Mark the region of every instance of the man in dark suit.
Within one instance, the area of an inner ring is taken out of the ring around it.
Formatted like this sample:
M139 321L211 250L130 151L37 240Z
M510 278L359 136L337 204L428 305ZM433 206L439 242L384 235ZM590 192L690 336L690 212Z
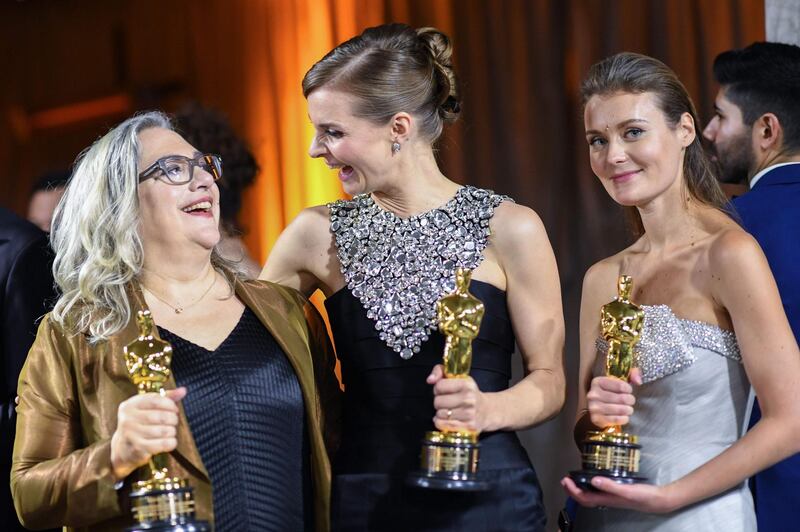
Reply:
M35 338L39 318L49 311L54 301L54 287L51 269L52 259L46 234L33 225L5 209L0 208L0 406L0 498L0 529L7 531L24 530L17 519L10 492L9 481L16 420L14 408L18 377L30 347Z
M800 339L800 98L800 47L786 44L764 42L753 44L744 49L727 51L717 57L714 64L714 74L720 85L715 104L715 115L702 134L713 144L723 183L748 183L750 191L734 199L733 204L742 224L759 242L768 260L780 292L785 311L796 339ZM800 453L758 474L751 481L756 507L759 530L796 530L800 519ZM751 426L762 416L757 401L750 422ZM764 352L763 362L769 364L769 353Z

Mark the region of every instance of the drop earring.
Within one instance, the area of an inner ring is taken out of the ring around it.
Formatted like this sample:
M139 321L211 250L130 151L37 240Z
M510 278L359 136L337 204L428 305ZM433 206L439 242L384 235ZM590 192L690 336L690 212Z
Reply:
M391 150L393 155L398 153L399 152L401 148L401 144L399 142L395 141L392 143Z

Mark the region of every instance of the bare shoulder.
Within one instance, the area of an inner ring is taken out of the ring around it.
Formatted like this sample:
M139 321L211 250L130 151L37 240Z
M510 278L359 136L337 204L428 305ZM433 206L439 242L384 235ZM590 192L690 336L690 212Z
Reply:
M627 249L617 254L598 261L589 268L584 275L582 301L586 303L593 303L598 300L607 301L613 298L616 294L617 279L620 273Z
M737 227L731 227L723 230L716 234L709 244L708 251L709 262L712 271L729 272L733 273L742 267L756 267L764 261L763 253L757 241L748 233Z
M501 248L513 246L528 245L542 239L547 239L546 231L542 220L534 210L526 206L509 201L505 201L494 209L494 214L490 222L490 227L492 231L492 240L497 247Z
M308 294L317 288L317 282L323 274L324 266L327 261L323 258L331 253L332 243L332 234L329 227L329 208L324 205L303 209L282 232L273 246L259 278L290 286Z
M292 231L300 233L307 237L318 235L328 236L330 221L330 208L326 205L319 205L317 206L309 207L302 210L287 227L292 229Z

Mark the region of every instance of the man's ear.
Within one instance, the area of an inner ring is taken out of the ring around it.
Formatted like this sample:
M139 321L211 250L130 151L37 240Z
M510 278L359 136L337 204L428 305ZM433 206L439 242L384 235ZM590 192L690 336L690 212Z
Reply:
M783 141L783 129L777 116L772 113L765 113L756 119L753 125L752 132L754 145L762 152L776 152L780 151Z

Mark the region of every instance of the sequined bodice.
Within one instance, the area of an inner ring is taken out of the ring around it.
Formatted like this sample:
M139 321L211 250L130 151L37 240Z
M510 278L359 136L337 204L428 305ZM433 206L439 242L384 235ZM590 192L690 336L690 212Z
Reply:
M693 364L696 360L695 347L709 350L740 363L741 355L734 333L705 322L677 318L668 305L642 305L645 315L645 322L641 338L635 349L635 365L641 369L643 382L650 382L675 373ZM597 338L597 350L603 354L607 349L607 343L601 338Z
M329 204L331 225L343 276L351 293L360 301L379 333L380 340L406 360L415 355L436 326L435 301L454 289L454 271L458 266L473 270L481 263L490 232L489 223L495 207L511 198L466 185L444 206L403 220L378 206L368 194Z

